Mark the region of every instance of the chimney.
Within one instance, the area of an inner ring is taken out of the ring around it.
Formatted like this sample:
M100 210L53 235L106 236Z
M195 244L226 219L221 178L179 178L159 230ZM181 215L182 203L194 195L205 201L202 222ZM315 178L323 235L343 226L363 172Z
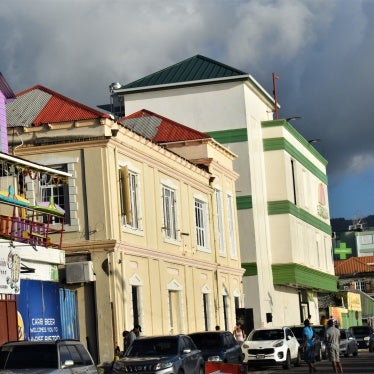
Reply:
M16 97L12 90L6 81L1 72L0 73L0 152L8 154L8 147L7 128L6 107L6 103L14 100Z

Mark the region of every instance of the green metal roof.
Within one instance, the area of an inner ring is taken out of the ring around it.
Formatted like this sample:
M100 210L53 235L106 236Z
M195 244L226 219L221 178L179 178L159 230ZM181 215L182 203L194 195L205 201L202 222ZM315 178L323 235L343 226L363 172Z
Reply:
M137 88L178 83L197 81L233 77L238 77L244 75L248 77L249 74L211 59L200 55L196 55L171 66L130 83L121 87L121 89Z

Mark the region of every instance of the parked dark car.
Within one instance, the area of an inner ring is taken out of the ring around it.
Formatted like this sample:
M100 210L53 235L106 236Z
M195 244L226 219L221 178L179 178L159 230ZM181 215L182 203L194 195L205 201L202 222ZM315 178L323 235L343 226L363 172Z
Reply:
M358 354L358 346L357 342L355 338L348 329L340 329L340 339L339 354L349 358L350 355L355 356L359 355Z
M204 360L200 351L190 337L186 335L181 334L173 336L165 336L143 337L134 340L121 359L114 362L113 367L113 373L130 373L134 372L152 374L177 374L181 373L186 374L204 374Z
M221 361L227 363L241 363L243 354L242 353L241 347L234 338L232 333L228 331L213 331L211 332L199 332L188 334L192 339L196 345L202 352L203 357L205 361Z
M59 340L55 341L17 341L4 343L0 349L0 372L9 373L36 373L41 374L64 373L78 373L97 374L97 369L90 355L85 347L81 342L74 340Z
M300 351L300 355L301 359L304 359L304 352L302 348L304 340L303 332L304 328L304 325L297 326L291 327L291 329L298 341L300 345L299 349ZM315 360L317 361L321 361L323 357L322 349L322 345L320 337L320 335L316 333L313 328L314 334L314 338L313 336L315 347Z
M325 325L313 325L311 326L315 334L318 335L321 342L321 345L322 359L327 359L328 355L326 341L326 334L327 326Z
M371 333L369 341L369 352L374 352L374 332L372 333Z
M370 337L373 332L373 330L370 326L366 325L361 325L363 326L352 326L348 328L351 333L356 339L359 349L368 349L369 347Z

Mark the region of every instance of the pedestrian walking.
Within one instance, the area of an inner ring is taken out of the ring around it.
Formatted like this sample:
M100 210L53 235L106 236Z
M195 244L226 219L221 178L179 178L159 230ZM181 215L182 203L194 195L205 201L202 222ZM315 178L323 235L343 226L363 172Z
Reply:
M315 348L313 339L314 335L314 332L310 325L310 320L309 318L304 321L303 337L304 339L302 348L304 352L304 359L305 361L308 365L309 370L309 374L318 372L314 364L315 362Z
M246 335L244 331L241 327L241 324L239 323L237 323L234 329L233 334L236 341L240 344L242 344L244 341L246 337Z
M335 327L333 319L329 319L327 325L328 327L326 333L326 338L328 346L329 359L332 363L332 368L333 366L334 373L343 373L343 369L340 360L339 352L340 338L340 333L339 328Z

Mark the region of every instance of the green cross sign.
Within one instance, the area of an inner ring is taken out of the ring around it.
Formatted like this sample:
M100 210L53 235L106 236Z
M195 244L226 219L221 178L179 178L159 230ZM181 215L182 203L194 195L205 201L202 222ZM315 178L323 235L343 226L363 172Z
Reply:
M346 243L343 243L341 242L339 247L338 248L334 248L334 254L340 255L339 256L340 260L346 259L347 258L346 255L348 254L352 254L352 249L350 248L346 248Z

